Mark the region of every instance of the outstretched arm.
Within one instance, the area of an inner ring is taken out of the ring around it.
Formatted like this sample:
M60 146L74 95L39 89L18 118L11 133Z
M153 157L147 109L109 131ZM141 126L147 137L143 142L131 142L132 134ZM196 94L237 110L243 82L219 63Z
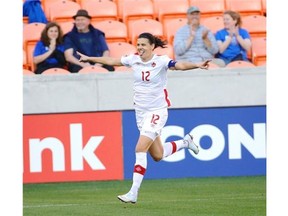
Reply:
M76 53L80 56L80 57L79 61L82 62L92 62L104 64L114 66L122 66L121 60L120 58L104 57L93 57L87 56L79 52Z
M199 68L202 69L208 69L209 65L209 62L212 60L207 60L202 63L198 64L197 64L190 62L184 62L184 61L182 62L180 61L176 63L174 68L170 68L170 69L181 70L186 70Z

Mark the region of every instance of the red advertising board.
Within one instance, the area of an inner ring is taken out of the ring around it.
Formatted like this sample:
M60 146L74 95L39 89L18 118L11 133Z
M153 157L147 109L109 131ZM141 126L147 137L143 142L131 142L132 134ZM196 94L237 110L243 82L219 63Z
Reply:
M23 156L24 164L23 183L63 182L78 181L109 180L119 180L123 179L122 129L121 118L121 112L96 112L92 113L80 113L58 114L23 115Z

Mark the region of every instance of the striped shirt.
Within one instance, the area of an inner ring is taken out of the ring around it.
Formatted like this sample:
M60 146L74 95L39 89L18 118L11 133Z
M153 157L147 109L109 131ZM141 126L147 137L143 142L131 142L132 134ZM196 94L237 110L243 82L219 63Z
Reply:
M197 29L191 46L187 48L186 45L187 41L190 36L190 29L191 29L190 25L186 24L186 25L180 28L175 34L173 45L174 46L175 60L180 61L187 61L195 63L199 63L205 61L205 60L214 58L214 56L218 51L218 46L215 37L211 31L209 29L208 37L207 35L208 38L211 42L211 47L207 48L202 38L203 31L207 29L207 28L201 25Z

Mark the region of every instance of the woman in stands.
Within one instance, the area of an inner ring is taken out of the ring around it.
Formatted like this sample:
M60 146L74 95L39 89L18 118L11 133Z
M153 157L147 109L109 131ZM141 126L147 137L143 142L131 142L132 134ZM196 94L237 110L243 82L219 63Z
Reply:
M33 57L33 62L36 66L35 72L36 74L40 74L44 71L50 68L65 68L66 66L66 61L64 55L63 35L62 30L58 24L54 22L47 23L41 34L41 38L40 39L37 43L34 50Z
M134 103L137 125L140 132L139 138L135 148L136 161L134 166L133 179L133 183L131 188L127 194L119 195L118 199L127 203L136 203L139 189L147 167L147 151L155 161L159 161L183 148L191 149L197 155L199 151L198 146L194 143L192 135L188 133L183 139L162 144L160 137L162 128L164 127L168 118L168 108L171 104L168 95L166 87L167 81L167 69L178 70L188 70L198 68L207 69L210 59L200 64L196 64L189 62L177 62L171 59L167 55L159 56L153 53L153 50L158 47L164 48L167 43L149 33L143 33L139 35L137 42L137 54L131 54L120 58L102 57L89 57L79 53L81 62L92 61L98 63L116 66L123 66L132 67L134 78Z
M233 61L241 60L248 61L247 57L247 53L251 48L251 42L249 32L245 29L241 28L242 21L239 13L232 11L225 11L223 15L224 28L216 32L216 35L215 35L219 49L219 53L215 57L220 58L224 61L226 65Z

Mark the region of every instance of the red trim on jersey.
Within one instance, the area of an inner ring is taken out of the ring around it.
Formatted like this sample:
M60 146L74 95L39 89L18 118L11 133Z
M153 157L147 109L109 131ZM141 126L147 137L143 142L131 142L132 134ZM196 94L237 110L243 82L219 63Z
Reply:
M134 168L134 172L137 173L138 173L144 176L146 169L140 165L135 165Z
M171 142L172 146L172 154L176 152L177 151L177 147L175 142L173 141Z
M168 105L169 108L171 105L171 103L168 97L168 93L167 89L164 89L165 99Z

